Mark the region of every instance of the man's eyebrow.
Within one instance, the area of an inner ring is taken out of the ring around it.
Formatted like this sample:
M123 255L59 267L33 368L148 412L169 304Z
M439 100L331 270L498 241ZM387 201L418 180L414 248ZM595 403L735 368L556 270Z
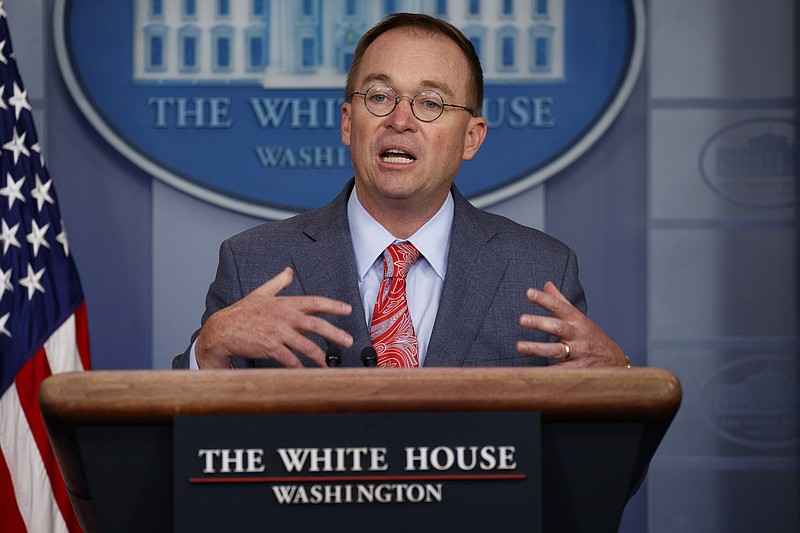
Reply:
M370 85L374 82L380 82L385 84L390 85L390 79L388 75L379 73L373 73L368 75L362 80L362 84L366 86Z
M454 97L454 92L447 83L441 81L427 80L422 80L420 83L420 87L423 89L428 89L435 90L441 94L450 97Z
M453 97L454 93L450 86L442 81L426 80L421 80L417 85L417 91L424 90L434 90L447 97ZM362 81L363 86L369 86L376 82L384 83L392 87L391 79L388 75L381 73L373 73L367 75Z

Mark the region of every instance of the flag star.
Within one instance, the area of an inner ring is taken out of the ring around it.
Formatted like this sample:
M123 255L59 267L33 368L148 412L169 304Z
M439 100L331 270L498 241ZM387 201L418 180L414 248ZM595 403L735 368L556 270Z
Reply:
M13 152L14 156L14 164L16 164L19 158L20 153L22 153L26 156L30 157L30 153L24 143L27 132L23 132L21 136L20 136L15 128L13 132L13 139L5 144L3 148Z
M8 103L14 106L16 119L19 119L20 113L23 108L32 111L32 109L27 98L27 91L20 88L16 81L13 83L13 90L14 94L8 99Z
M0 318L0 335L5 335L11 338L12 336L10 332L5 326L10 317L11 312L8 312Z
M1 301L6 291L13 292L13 286L11 282L12 269L10 267L8 271L4 271L0 268L0 299Z
M26 236L26 240L33 246L33 254L35 258L38 254L41 245L47 248L51 248L45 237L45 234L50 226L49 222L40 228L34 218L32 221L32 231Z
M52 185L52 180L48 180L46 183L42 184L40 178L37 173L36 178L36 187L31 190L31 196L37 200L37 206L40 213L45 202L52 204L54 204L54 200L50 195L49 191Z
M7 110L8 108L6 104L5 98L3 97L5 90L5 85L0 85L0 109ZM0 6L0 10L2 8L1 4Z
M7 185L0 189L0 196L8 196L8 207L9 211L14 205L15 199L19 199L20 201L25 202L25 198L21 191L22 186L25 180L24 176L17 181L15 181L10 173L7 173Z
M7 14L4 9L4 2L1 0L0 1L0 18L5 17L7 17Z
M45 162L44 157L41 151L41 147L39 141L31 146L31 149L36 152L39 156L40 163L42 167L45 167Z
M11 228L9 228L4 218L0 225L0 240L3 244L3 255L5 256L10 246L22 247L16 237L16 234L20 224L18 223Z
M3 64L7 64L7 59L5 56L4 51L7 40L3 40L1 41L0 42L0 60Z
M62 231L55 237L56 241L60 243L64 250L65 256L69 257L69 246L68 239L64 224L62 219L61 223Z
M27 288L28 290L28 299L30 302L37 291L46 292L40 281L45 272L45 268L43 268L37 272L35 272L31 264L28 264L27 272L27 276L19 280L19 284Z

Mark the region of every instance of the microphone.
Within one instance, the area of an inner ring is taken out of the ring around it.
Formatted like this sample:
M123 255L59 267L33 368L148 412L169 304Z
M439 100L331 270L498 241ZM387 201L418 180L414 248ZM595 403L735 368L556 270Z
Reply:
M377 367L377 354L373 346L370 345L364 348L361 352L361 358L362 362L365 367Z
M341 351L338 346L334 345L329 345L326 351L326 362L328 367L341 367Z

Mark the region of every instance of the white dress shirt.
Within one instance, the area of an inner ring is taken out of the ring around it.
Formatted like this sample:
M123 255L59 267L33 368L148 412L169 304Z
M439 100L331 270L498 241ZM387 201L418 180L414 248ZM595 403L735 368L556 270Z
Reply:
M386 247L395 242L411 242L420 252L421 256L410 268L406 278L406 288L409 311L417 338L419 357L419 366L423 365L440 301L445 278L454 208L452 196L448 195L443 205L431 219L409 238L404 241L397 239L375 220L361 205L354 188L348 202L348 217L358 276L358 283L364 309L367 326L370 326L380 284L383 279L384 267L382 254Z

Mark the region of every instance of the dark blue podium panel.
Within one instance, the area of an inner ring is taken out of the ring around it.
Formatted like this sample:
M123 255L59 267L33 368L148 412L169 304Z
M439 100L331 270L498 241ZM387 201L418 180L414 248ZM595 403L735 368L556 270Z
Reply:
M539 414L530 412L295 414L175 417L173 424L173 449L174 531L197 533L227 531L323 531L327 532L379 531L386 533L417 531L542 531L541 431Z

